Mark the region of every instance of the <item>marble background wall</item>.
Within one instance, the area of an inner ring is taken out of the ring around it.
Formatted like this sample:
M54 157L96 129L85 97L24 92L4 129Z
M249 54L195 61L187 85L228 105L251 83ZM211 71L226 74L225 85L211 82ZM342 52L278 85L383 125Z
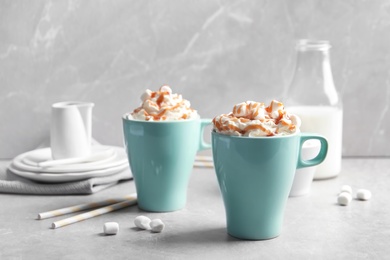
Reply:
M90 101L95 103L93 118L93 137L103 144L122 145L121 115L139 105L139 97L145 88L156 89L163 84L170 84L174 91L182 93L204 117L212 117L218 114L230 111L233 104L247 100L268 101L279 97L288 84L292 74L294 62L294 40L301 38L327 39L332 42L331 58L334 79L344 104L344 129L343 156L390 156L390 1L386 0L241 0L237 1L209 0L186 1L174 0L79 0L0 0L0 158L10 158L22 152L32 149L48 137L49 127L50 105L55 102L69 100Z

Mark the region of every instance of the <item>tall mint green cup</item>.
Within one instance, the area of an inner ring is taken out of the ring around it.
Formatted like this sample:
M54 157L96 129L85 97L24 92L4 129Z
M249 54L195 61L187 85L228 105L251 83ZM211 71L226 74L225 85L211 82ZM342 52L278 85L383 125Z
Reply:
M126 115L122 117L125 145L131 170L133 174L137 192L138 206L145 211L160 212L165 212L178 210L184 208L186 204L187 191L190 175L192 171L196 154L198 151L211 148L211 144L206 143L203 139L203 134L205 126L211 124L211 119L196 119L176 121L161 121L156 122L128 119Z
M293 181L296 169L320 164L326 157L328 146L327 140L323 136L309 133L301 133L283 136L265 137L242 137L223 135L212 131L212 146L215 169L225 207L227 226L227 230L230 235L240 239L257 240L269 239L279 236L281 232L285 207ZM321 148L319 153L315 158L305 161L301 159L301 151L303 143L310 139L318 139L321 143Z

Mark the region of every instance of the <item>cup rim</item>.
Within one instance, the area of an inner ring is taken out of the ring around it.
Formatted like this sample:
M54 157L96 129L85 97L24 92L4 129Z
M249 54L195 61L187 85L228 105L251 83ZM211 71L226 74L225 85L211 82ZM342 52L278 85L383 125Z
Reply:
M257 140L261 140L274 139L285 138L289 138L297 136L302 132L296 132L292 134L284 135L266 136L253 137L245 136L238 136L230 135L219 133L214 130L212 130L211 133L212 135L223 136L234 139L240 139Z
M126 121L136 122L152 124L164 124L181 123L190 122L200 120L202 119L199 115L198 118L194 118L179 120L173 120L155 121L150 121L140 120L132 118L128 118L129 114L131 117L131 114L130 113L126 113L122 115L122 119Z
M91 102L75 101L61 101L63 102L59 102L52 104L53 109L54 108L59 108L74 107L74 106L81 107L83 106L88 107L93 107L94 105L95 104Z

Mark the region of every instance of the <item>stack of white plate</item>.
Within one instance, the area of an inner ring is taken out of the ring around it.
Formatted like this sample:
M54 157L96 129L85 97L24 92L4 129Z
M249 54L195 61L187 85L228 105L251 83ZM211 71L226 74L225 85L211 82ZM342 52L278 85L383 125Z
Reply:
M53 161L50 148L43 148L24 153L14 158L14 159L8 168L12 172L20 176L37 181L53 183L62 182L66 182L86 179L94 177L100 177L112 175L120 172L129 167L127 156L123 148L112 146L105 146L97 145L92 147L90 156L83 158L72 158Z

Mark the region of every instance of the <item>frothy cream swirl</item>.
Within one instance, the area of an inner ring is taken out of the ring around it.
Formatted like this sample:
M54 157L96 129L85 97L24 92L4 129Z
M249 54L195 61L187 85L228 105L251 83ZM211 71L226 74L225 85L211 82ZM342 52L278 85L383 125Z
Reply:
M132 112L131 115L133 119L147 121L164 121L183 120L190 119L199 118L197 111L191 108L190 102L182 97L182 95L172 93L172 89L168 85L164 85L157 91L152 91L148 89L141 95L142 104Z
M298 116L288 113L284 108L283 103L273 100L269 106L265 107L265 104L260 102L248 101L240 103L234 106L232 112L228 114L223 114L218 116L213 119L213 129L217 132L229 135L255 137L265 136L286 135L293 134L300 131L299 128L301 124L301 120Z

